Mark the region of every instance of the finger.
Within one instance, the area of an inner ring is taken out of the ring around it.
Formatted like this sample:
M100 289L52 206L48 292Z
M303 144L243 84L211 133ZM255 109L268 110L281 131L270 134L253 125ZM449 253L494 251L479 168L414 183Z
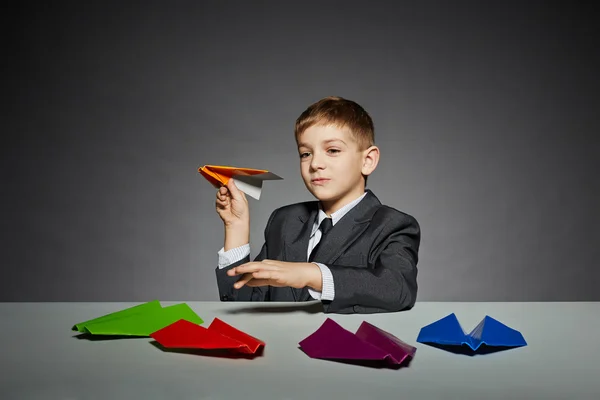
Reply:
M227 271L227 275L231 276L242 275L246 273L251 273L258 270L260 264L255 262L251 262L232 268Z
M279 269L279 267L275 265L258 262L250 262L234 268L233 268L227 272L231 276L237 275L245 273L251 273L263 270L266 271L275 271Z
M245 199L244 193L240 191L235 184L234 179L229 179L228 183L227 184L227 188L228 188L232 198L235 200L241 200Z
M227 275L231 276L242 275L246 273L251 273L257 270L257 268L244 268L243 266L239 266L231 269L228 271L227 270Z
M234 288L239 289L253 279L252 274L245 274L247 275L243 275L234 285Z
M245 285L249 287L269 286L282 286L271 280L261 279L252 279Z
M217 198L216 203L217 205L222 208L226 208L229 204L229 201L227 200L223 200L225 201L218 199Z
M252 275L253 279L266 280L276 280L279 276L279 274L275 271L263 270L258 271L254 272L250 275Z
M229 194L229 193L225 187L221 187L221 188L216 194L216 198L222 201L227 201L231 198ZM221 190L221 189L225 191L223 193Z

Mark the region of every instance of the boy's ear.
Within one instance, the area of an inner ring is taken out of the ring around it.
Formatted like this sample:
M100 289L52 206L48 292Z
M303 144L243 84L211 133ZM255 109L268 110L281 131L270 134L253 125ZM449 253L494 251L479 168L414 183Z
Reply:
M363 151L363 163L361 171L363 175L368 176L374 171L377 166L379 160L380 154L379 148L376 146L372 146Z

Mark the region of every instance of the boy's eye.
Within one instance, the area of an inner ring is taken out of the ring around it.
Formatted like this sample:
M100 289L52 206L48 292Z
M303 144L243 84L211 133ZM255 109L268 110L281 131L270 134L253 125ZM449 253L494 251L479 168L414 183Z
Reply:
M338 149L328 149L328 152L331 153L338 153L341 151Z
M300 154L300 158L305 158L309 156L311 154L307 152L305 152Z

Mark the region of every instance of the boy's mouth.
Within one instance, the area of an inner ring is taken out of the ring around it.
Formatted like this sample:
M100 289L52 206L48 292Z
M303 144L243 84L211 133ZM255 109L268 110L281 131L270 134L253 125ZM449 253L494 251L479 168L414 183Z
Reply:
M315 178L310 181L314 184L323 184L329 181L329 179L325 178Z

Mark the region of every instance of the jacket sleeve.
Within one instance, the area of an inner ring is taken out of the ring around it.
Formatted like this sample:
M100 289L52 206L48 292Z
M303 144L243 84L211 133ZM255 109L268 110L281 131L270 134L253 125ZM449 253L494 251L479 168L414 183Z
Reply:
M220 299L222 301L269 301L269 286L259 287L250 287L246 285L239 289L235 289L233 286L242 276L237 276L231 277L227 275L227 271L237 266L250 262L250 255L224 268L216 267L216 276ZM260 261L267 258L268 249L266 239L268 235L269 229L273 220L277 210L275 210L270 216L264 231L265 241L259 253L253 261Z
M412 216L405 214L397 214L387 220L381 232L374 242L367 260L367 265L357 266L328 265L333 277L335 292L335 298L331 301L323 301L324 312L342 314L392 312L410 309L414 306L417 294L417 265L421 234L419 224Z

